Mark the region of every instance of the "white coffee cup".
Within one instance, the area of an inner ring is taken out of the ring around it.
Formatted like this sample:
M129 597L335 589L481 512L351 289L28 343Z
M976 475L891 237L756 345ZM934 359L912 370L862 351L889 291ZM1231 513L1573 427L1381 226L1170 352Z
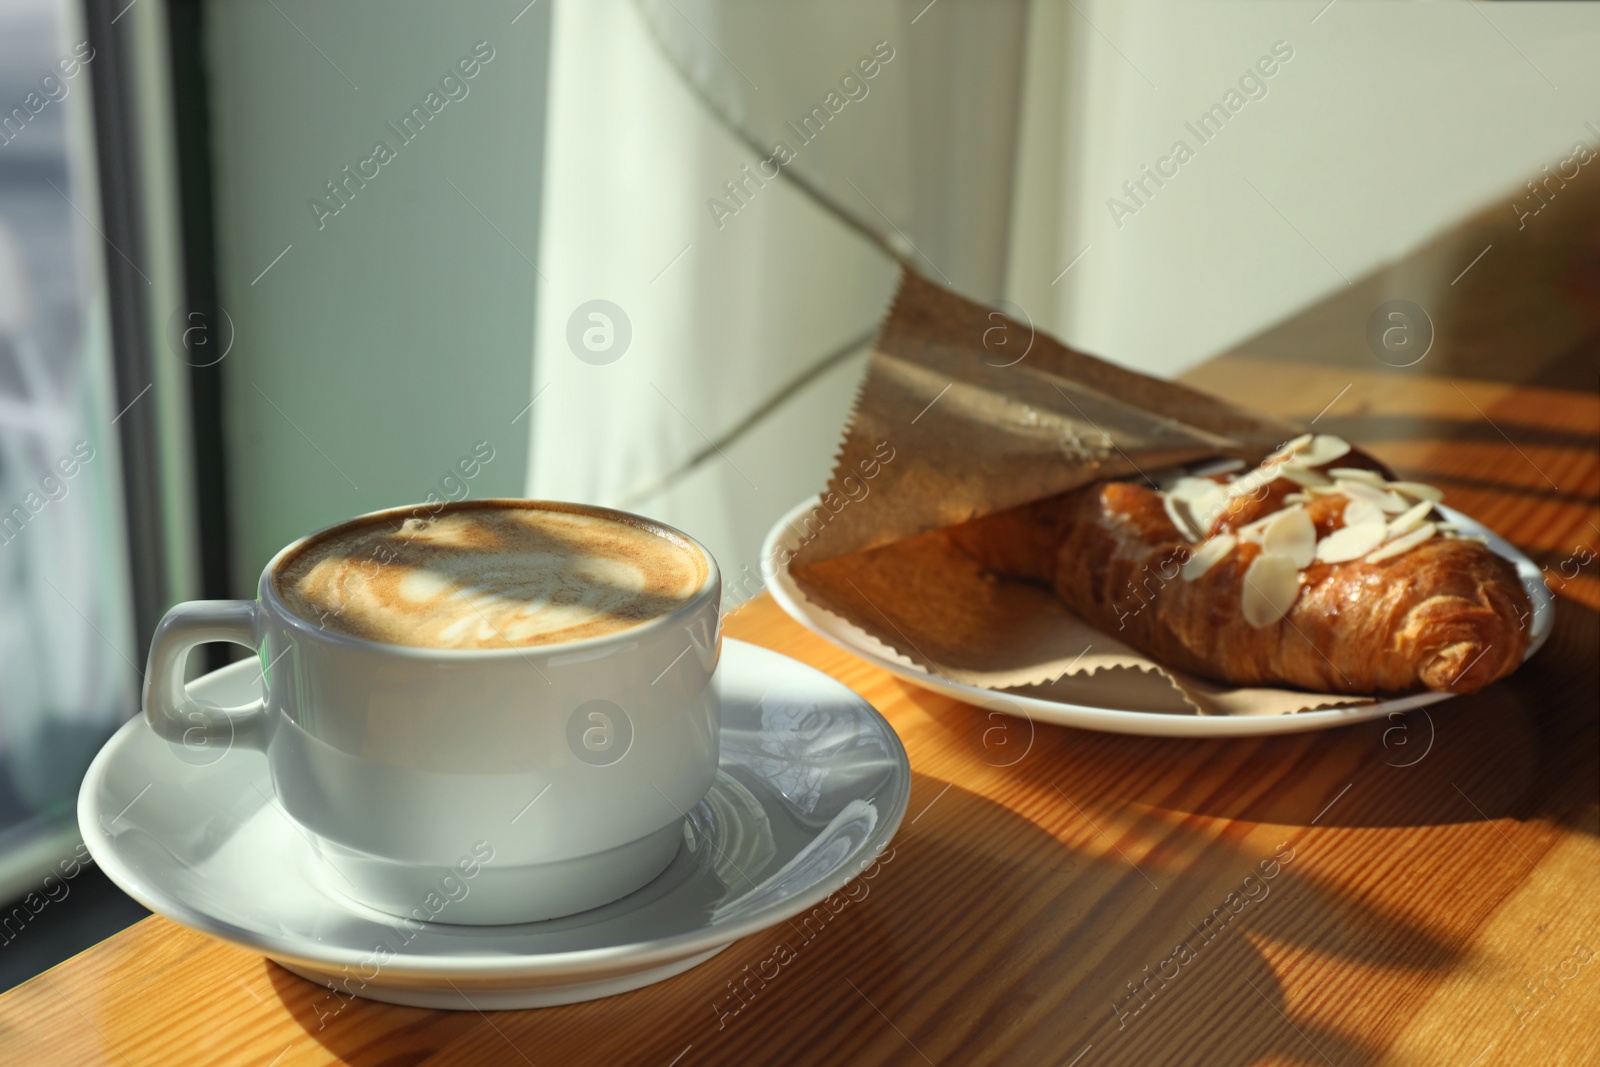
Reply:
M717 770L719 741L720 576L714 560L699 542L652 520L587 506L584 513L657 529L705 556L707 578L688 601L670 613L603 636L529 648L451 649L384 644L328 629L289 610L273 585L276 568L307 541L357 522L415 512L402 507L337 524L285 548L264 568L255 601L196 601L177 605L163 618L152 641L144 690L145 718L160 737L191 747L244 746L266 752L277 803L312 839L331 874L325 883L356 901L389 914L446 923L493 924L535 921L598 907L640 888L666 869L681 845L685 815L707 794ZM191 699L182 682L189 651L214 640L239 644L258 652L266 697L247 706L222 709Z

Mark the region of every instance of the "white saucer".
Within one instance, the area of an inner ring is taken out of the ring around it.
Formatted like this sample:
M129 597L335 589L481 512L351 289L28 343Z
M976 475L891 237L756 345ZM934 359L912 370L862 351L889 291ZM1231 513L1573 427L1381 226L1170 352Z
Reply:
M797 548L803 534L802 518L819 504L816 497L797 505L770 530L762 547L761 564L766 585L781 608L804 627L836 645L920 687L989 710L1054 724L1113 733L1182 737L1233 737L1306 732L1386 717L1443 701L1458 694L1427 692L1355 706L1270 716L1197 715L1170 684L1152 673L1130 685L1109 686L1092 675L1067 677L1050 684L1050 699L1017 691L992 690L950 681L933 674L853 624L809 601L787 571L773 564L779 550ZM1549 637L1554 615L1554 599L1537 565L1494 532L1453 509L1440 505L1439 510L1449 520L1461 524L1463 534L1485 536L1492 551L1513 563L1533 604L1527 659L1537 652ZM1129 693L1137 693L1137 703L1128 703Z
M405 922L355 904L324 887L328 877L306 839L274 803L264 755L242 749L199 755L159 739L140 717L125 724L96 757L83 783L78 808L80 829L96 862L111 879L146 907L180 924L270 957L297 974L325 984L336 981L359 996L407 1005L457 1009L524 1008L582 1001L638 988L689 969L740 938L808 910L861 873L886 846L905 814L912 779L907 756L895 732L876 710L842 684L785 656L734 640L723 641L721 769L709 796L691 811L679 853L661 877L627 897L588 912L538 923L481 927ZM192 683L191 693L227 707L252 700L261 673L255 661L241 661ZM380 945L392 957L374 963Z

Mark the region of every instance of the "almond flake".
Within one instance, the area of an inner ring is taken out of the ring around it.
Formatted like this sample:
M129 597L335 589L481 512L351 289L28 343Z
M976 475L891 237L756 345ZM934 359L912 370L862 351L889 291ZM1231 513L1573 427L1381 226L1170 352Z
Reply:
M1283 556L1291 560L1297 569L1308 566L1314 560L1317 540L1315 526L1307 512L1302 507L1292 507L1278 512L1273 521L1264 528L1262 538L1263 553Z
M1266 484L1276 477L1275 468L1264 468L1260 470L1255 470L1236 479L1226 485L1225 490L1229 496L1236 496L1252 494L1261 486ZM1271 474L1266 474L1262 471L1271 471Z
M1224 533L1207 541L1198 548L1182 566L1181 575L1184 581L1192 581L1201 577L1233 550L1238 541L1232 534Z
M1363 468L1338 467L1329 469L1325 472L1333 478L1349 481L1363 482L1377 488L1383 487L1385 483L1381 475L1374 471Z
M1216 483L1206 482L1206 488L1197 492L1188 502L1189 510L1199 538L1206 536L1225 509L1229 500L1228 494Z
M1278 512L1273 512L1233 531L1241 542L1261 545L1265 528L1276 519Z
M1191 542L1199 541L1202 535L1196 530L1194 522L1189 513L1187 502L1175 494L1163 494L1163 505L1167 515L1184 539Z
M1423 501L1388 522L1387 538L1391 540L1409 533L1422 525L1432 510L1433 504L1428 501Z
M1298 597L1300 589L1299 570L1291 559L1277 554L1263 553L1254 560L1245 572L1241 594L1241 610L1246 621L1253 627L1260 628L1275 623L1286 615Z
M1332 480L1321 472L1310 468L1297 466L1291 463L1283 465L1279 471L1280 476L1303 487L1332 485Z
M1227 493L1220 485L1208 479L1186 476L1177 480L1170 492L1169 496L1179 502L1188 521L1186 527L1180 523L1180 529L1186 528L1191 532L1190 541L1199 540L1208 532L1216 515L1227 500Z
M1218 488L1217 484L1208 479L1189 475L1185 475L1178 478L1170 490L1171 494L1187 499L1192 498L1199 493L1208 490Z
M1384 511L1391 514L1401 514L1412 508L1412 501L1398 493L1389 490L1385 495L1385 501L1382 506Z
M1442 491L1430 485L1411 481L1395 481L1386 484L1388 488L1419 501L1425 500L1435 503L1440 503L1445 495Z
M1289 459L1282 457L1268 459L1262 465L1227 484L1226 491L1231 495L1254 495L1258 490L1270 485L1279 478L1284 476L1284 471L1289 464Z
M1339 491L1352 501L1359 500L1364 500L1381 509L1387 504L1389 495L1386 491L1362 482L1354 482L1340 478L1335 484Z
M1314 439L1314 435L1310 433L1306 433L1297 437L1283 445L1279 451L1279 454L1294 454L1312 443Z
M1437 530L1431 522L1424 522L1420 527L1386 544L1365 556L1365 562L1376 563L1405 553L1432 538Z
M1347 527L1359 525L1366 523L1383 523L1387 522L1383 508L1372 502L1363 498L1349 501L1343 513L1343 525Z
M1387 532L1387 524L1380 522L1371 522L1353 526L1347 526L1330 534L1318 543L1316 549L1316 560L1327 563L1338 563L1360 558L1383 543Z
M1295 452L1291 459L1292 463L1304 467L1322 467L1348 453L1352 447L1348 442L1334 435L1317 434L1307 446Z

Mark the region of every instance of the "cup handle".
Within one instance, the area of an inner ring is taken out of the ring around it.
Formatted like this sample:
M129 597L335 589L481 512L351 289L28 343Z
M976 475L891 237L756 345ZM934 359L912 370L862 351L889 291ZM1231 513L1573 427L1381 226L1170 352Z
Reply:
M255 601L229 600L182 602L169 610L155 631L146 670L143 700L146 719L151 728L165 740L192 748L238 744L261 751L266 750L268 717L265 700L259 699L243 706L224 708L203 704L188 696L184 679L189 652L198 645L211 642L230 642L259 651L259 608Z

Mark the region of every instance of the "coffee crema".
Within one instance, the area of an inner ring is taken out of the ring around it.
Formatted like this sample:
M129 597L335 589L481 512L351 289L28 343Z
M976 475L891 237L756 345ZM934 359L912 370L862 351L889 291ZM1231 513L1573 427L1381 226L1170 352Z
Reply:
M272 577L278 596L296 615L324 628L377 642L418 647L479 650L539 646L603 636L643 624L685 605L703 588L711 567L703 552L670 531L619 514L573 505L505 500L449 504L427 518L395 513L355 521L322 534L281 560Z

